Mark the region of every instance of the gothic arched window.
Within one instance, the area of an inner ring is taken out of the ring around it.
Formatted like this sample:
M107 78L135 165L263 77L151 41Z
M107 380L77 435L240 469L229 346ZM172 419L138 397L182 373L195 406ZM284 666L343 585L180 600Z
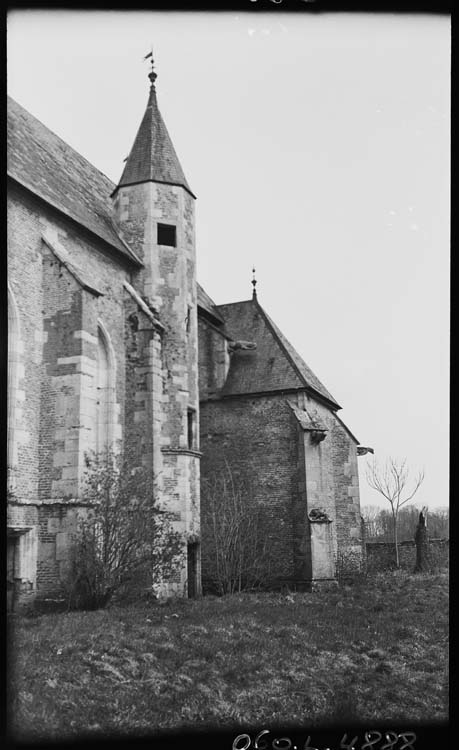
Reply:
M113 437L114 407L115 360L109 336L100 320L98 325L97 348L96 373L95 381L96 389L95 447L96 453L104 453L112 448Z

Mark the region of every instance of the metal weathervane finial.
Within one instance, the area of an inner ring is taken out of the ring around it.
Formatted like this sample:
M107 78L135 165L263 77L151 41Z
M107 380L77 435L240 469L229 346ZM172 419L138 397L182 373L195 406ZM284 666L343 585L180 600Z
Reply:
M257 281L255 277L255 267L253 267L252 272L253 275L251 283L253 287L253 298L254 300L257 296L256 287Z
M152 88L156 87L155 86L155 81L157 77L157 75L155 71L154 70L153 47L152 45L151 47L151 51L146 55L145 55L143 59L146 60L151 57L151 70L148 76L151 82Z

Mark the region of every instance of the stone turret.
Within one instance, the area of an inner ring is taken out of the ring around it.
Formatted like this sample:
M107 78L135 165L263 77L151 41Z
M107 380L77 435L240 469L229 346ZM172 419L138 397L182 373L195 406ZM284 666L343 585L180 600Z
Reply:
M151 457L162 505L172 514L175 527L184 537L184 557L182 575L166 587L168 593L196 595L200 590L199 555L199 454L197 354L197 303L194 205L195 198L186 179L158 107L155 83L157 76L152 67L149 75L151 86L146 110L120 180L112 195L115 223L124 240L143 262L144 267L133 280L133 287L161 325L151 336L147 348L147 360L142 363L143 384L147 383L147 393L136 394L137 402L150 404L137 419L145 419L145 432L151 431Z

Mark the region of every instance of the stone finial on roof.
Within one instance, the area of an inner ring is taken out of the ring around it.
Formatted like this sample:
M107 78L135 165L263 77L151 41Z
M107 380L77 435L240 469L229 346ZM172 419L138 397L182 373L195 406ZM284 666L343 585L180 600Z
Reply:
M255 269L253 266L252 273L253 275L251 283L253 287L253 299L256 299L257 297L256 287L257 281L255 277Z

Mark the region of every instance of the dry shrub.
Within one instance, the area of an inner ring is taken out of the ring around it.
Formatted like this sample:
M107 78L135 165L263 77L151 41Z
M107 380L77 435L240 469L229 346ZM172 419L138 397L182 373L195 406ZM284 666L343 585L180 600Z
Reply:
M251 489L244 480L234 475L227 463L225 469L202 483L201 523L202 543L202 566L206 573L203 582L204 593L211 593L221 595L259 588L269 579L272 555L266 535L263 530L263 511L253 502Z
M143 467L127 470L120 462L120 458L111 453L88 456L83 498L89 509L80 518L64 585L69 609L96 609L106 606L116 593L128 590L149 587L173 576L176 571L183 545L180 535L173 530L167 514L159 508L156 499L156 487L151 471Z

